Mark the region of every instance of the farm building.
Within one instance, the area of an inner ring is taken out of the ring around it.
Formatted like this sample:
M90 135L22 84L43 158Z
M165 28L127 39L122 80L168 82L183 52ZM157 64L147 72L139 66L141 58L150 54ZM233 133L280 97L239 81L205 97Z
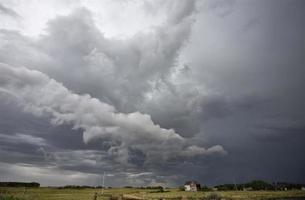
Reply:
M196 191L200 190L201 187L199 183L195 181L187 181L184 185L184 190L187 191Z

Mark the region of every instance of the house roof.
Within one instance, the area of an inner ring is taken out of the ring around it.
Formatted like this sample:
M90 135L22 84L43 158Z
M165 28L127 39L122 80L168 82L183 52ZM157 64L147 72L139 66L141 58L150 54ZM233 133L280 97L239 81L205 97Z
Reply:
M197 184L195 185L199 184L197 181L189 181L185 182L185 186L186 185Z

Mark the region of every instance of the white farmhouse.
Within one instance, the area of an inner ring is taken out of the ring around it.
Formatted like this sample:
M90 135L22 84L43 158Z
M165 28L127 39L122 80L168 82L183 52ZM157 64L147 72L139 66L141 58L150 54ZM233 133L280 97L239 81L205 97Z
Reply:
M184 190L187 191L196 191L200 190L201 187L199 183L195 181L187 181L184 185Z

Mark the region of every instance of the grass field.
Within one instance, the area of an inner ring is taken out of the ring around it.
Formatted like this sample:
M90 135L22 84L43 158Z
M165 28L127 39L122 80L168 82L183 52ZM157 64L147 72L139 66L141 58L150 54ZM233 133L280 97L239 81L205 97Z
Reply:
M24 188L0 188L0 191L3 197L12 195L18 199L23 200L86 200L90 200L94 199L95 192L101 193L101 189L68 189L46 188L29 188L25 190ZM98 196L96 200L123 199L119 197L123 197L125 199L211 199L211 194L216 192L190 192L180 191L177 189L170 189L166 192L159 193L154 190L143 189L125 188L120 189L106 189L104 192L104 196ZM222 198L220 199L241 199L239 200L248 199L252 199L256 200L261 199L289 198L294 197L303 197L305 200L305 191L295 190L291 191L220 191L216 194ZM5 199L0 197L0 200Z

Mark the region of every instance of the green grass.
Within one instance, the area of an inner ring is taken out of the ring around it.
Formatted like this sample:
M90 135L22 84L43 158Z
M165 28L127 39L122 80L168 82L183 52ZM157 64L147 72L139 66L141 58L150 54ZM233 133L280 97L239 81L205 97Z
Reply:
M27 188L25 191L24 188L0 188L1 195L0 200L92 200L95 192L101 193L101 189L67 189L45 188ZM169 189L168 192L152 192L156 190L150 189L121 188L115 189L108 189L104 190L104 196L99 196L96 200L109 200L111 195L115 197L125 194L127 199L127 197L133 196L145 199L184 199L188 200L195 199L206 199L214 192L190 192L180 191L177 189ZM222 199L237 200L242 200L251 199L255 200L264 199L280 198L299 197L305 197L305 191L295 190L291 191L221 191L217 192L221 197ZM15 198L9 198L12 194Z

